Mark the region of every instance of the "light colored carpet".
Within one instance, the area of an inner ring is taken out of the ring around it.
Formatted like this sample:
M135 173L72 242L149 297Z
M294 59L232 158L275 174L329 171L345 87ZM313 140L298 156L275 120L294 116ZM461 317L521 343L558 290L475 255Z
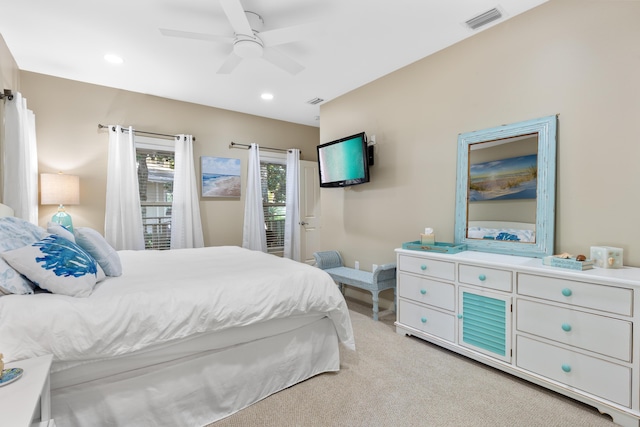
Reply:
M322 374L275 394L223 420L213 423L209 427L233 427L262 426L266 427L369 426L521 426L536 427L593 426L614 427L610 417L601 414L595 409L417 339L395 334L393 315L389 315L376 322L370 318L371 307L348 299L355 335L357 352L342 349L340 372Z

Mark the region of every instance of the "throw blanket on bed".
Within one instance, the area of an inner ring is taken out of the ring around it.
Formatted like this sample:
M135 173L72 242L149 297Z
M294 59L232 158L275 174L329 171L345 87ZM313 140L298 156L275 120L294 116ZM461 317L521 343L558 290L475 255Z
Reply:
M81 361L123 355L197 334L244 326L269 320L311 313L325 314L333 321L339 338L348 348L355 349L353 333L346 303L337 286L325 272L309 265L238 247L207 247L209 248L162 251L120 251L123 273L120 277L110 277L97 285L90 297L81 298L45 293L31 295L11 295L0 297L0 348L7 362L53 353L55 361Z

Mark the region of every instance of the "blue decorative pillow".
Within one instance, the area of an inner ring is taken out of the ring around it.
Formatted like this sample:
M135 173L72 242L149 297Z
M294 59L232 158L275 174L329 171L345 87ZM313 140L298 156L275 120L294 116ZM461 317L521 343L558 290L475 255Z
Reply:
M96 283L106 277L102 269L93 257L78 245L57 235L51 234L46 237L30 245L0 254L6 262L41 288L54 293L78 297L86 297L90 295Z
M90 228L83 227L77 228L74 229L76 243L92 255L104 271L107 276L120 276L122 273L121 261L117 252L104 238L100 233Z
M31 244L38 241L47 234L44 229L22 219L14 217L2 217L0 220L0 253L20 248ZM0 258L0 284L1 294L33 294L34 286L31 282Z
M506 232L500 232L495 238L495 240L499 240L518 241L520 240L518 236L517 235Z
M48 222L47 227L47 233L54 234L76 243L75 237L73 233L66 228L60 224L52 222Z

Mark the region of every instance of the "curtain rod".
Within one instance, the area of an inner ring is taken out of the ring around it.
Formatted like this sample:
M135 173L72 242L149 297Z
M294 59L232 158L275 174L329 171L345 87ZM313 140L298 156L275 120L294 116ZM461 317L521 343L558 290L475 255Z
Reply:
M152 132L133 129L134 132L137 133L151 135L160 136L168 138L173 139L177 136L175 135L165 134ZM98 128L100 129L105 128L109 128L109 126L107 125L98 124ZM122 127L122 132L128 132L128 128L127 128ZM196 139L194 136L193 138L194 142Z
M12 100L13 98L13 94L11 90L9 89L4 89L2 94L1 92L0 95L0 99L2 99L6 97L8 100Z
M286 149L276 148L267 147L259 146L260 149L275 151L288 152L290 152L290 149ZM240 147L244 147L248 149L252 146L245 144L236 143L232 141L229 145L229 148L237 148L236 146Z

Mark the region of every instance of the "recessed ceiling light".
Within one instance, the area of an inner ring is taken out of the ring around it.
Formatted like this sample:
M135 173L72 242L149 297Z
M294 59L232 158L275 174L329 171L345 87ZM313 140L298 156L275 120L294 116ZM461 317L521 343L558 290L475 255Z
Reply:
M106 54L104 57L105 60L110 63L117 64L121 64L123 63L123 59L120 57L116 55L112 54Z
M261 96L262 99L265 100L272 100L274 97L274 95L270 93L263 93Z

